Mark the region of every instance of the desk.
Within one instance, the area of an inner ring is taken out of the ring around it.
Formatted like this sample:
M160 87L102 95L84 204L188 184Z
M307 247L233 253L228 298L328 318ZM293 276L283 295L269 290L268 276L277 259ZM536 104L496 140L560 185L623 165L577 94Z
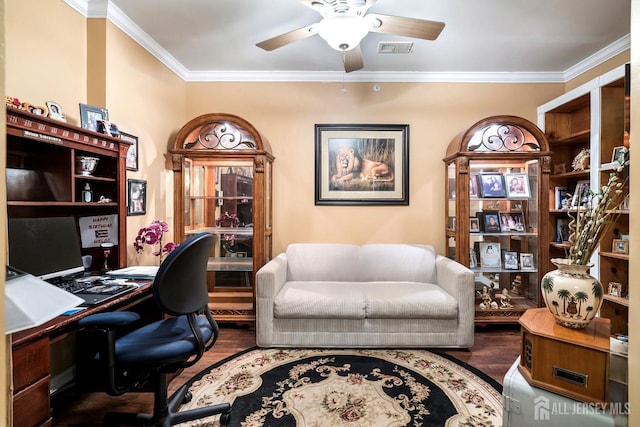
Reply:
M138 312L145 317L152 317L159 318L159 311L155 310L151 292L151 281L144 281L143 285L131 292L94 307L89 307L75 314L68 316L59 316L40 326L12 334L13 392L13 419L20 422L13 425L28 426L51 426L53 422L50 411L50 391L52 375L51 352L52 346L68 337L73 332L78 321L86 316L100 312L132 310Z

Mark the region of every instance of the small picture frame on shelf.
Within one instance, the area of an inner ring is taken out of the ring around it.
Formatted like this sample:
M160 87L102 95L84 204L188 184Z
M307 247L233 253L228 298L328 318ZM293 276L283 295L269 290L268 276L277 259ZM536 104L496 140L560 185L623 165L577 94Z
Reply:
M532 270L536 267L534 267L534 262L533 253L521 253L520 256L520 268L523 270Z
M474 218L472 217L468 220L470 220L470 227L469 229L471 233L479 233L480 231L480 223L479 218Z
M503 210L503 201L501 200L488 200L482 202L482 209L485 211L498 211Z
M569 239L570 231L569 226L570 218L556 218L555 223L555 228L554 243L567 243Z
M486 172L478 174L479 188L481 197L486 198L502 198L506 197L506 192L504 184L504 179L502 173L498 172Z
M107 109L80 103L79 105L80 111L81 127L95 132L99 132L99 121L109 121L109 114Z
M608 295L615 297L622 297L622 284L617 282L610 282L608 285Z
M611 163L616 162L622 165L625 163L628 150L625 146L618 146L613 148Z
M523 202L519 200L513 200L511 201L510 202L510 208L509 208L511 212L522 212L523 208Z
M482 268L490 268L494 267L499 268L501 267L501 256L500 243L496 242L482 242L479 244L480 248L480 263Z
M483 229L485 233L497 233L501 232L500 224L499 219L498 213L484 213L483 218L484 223L483 225Z
M503 268L506 269L513 270L517 270L518 268L518 252L516 251L504 251L503 254Z
M571 198L568 192L567 187L557 186L554 192L554 208L558 210L566 210L570 208L571 202Z
M529 178L527 173L509 173L505 174L505 178L507 197L510 198L530 198L531 196L529 184Z
M478 198L479 196L478 183L477 175L471 175L469 179L469 196L472 198Z
M628 240L618 239L613 239L612 244L612 251L613 253L622 254L628 254L629 252L629 242Z
M502 232L509 232L507 231L516 232L524 232L525 230L523 215L521 212L499 212L500 220L500 226Z
M147 183L145 180L131 179L127 179L127 215L131 216L136 215L146 215L146 199Z
M477 256L475 251L474 249L470 249L469 268L477 268L478 264Z
M64 122L66 122L66 119L63 114L61 106L56 102L52 101L46 101L45 104L48 110L48 117L52 119Z
M588 207L590 196L590 180L582 180L577 182L576 187L572 196L571 208L582 207Z

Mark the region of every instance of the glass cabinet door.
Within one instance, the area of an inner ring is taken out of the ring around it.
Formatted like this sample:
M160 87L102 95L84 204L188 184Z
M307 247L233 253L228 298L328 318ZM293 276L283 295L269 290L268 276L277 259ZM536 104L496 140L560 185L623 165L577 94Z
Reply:
M185 124L176 135L173 148L169 150L174 176L174 230L176 242L180 242L190 235L203 232L211 233L216 239L209 258L207 277L210 308L219 322L228 322L251 325L255 320L255 304L256 298L254 286L256 272L272 258L273 225L272 216L272 164L274 160L268 140L250 123L239 116L222 113L209 113L194 118Z
M251 288L253 279L253 214L254 172L253 163L245 162L230 163L205 160L190 159L185 160L184 171L190 174L190 185L185 185L185 199L186 205L185 234L208 232L215 236L216 242L208 264L210 280L210 292L220 289Z
M524 309L538 306L538 231L538 180L539 160L533 160L524 162L499 162L489 163L470 160L469 177L469 266L476 274L476 294L479 300L478 305L481 310L504 310L517 308Z

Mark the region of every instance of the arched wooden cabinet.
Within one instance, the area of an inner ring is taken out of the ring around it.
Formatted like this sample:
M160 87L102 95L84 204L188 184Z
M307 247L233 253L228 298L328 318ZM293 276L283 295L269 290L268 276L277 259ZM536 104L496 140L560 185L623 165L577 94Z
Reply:
M545 135L536 125L523 118L503 115L485 118L459 134L449 143L445 160L446 196L445 205L445 228L448 256L471 268L476 276L476 323L514 323L526 309L540 306L542 302L539 296L540 279L544 273L538 266L548 260L551 229L544 213L549 210L549 195L550 153Z
M235 115L216 113L210 113L194 118L182 127L176 137L173 148L169 150L171 155L174 175L174 232L176 241L183 241L188 235L206 231L216 237L216 243L208 264L209 303L218 321L249 323L255 321L254 299L255 272L272 258L272 165L274 158L268 141L249 122Z

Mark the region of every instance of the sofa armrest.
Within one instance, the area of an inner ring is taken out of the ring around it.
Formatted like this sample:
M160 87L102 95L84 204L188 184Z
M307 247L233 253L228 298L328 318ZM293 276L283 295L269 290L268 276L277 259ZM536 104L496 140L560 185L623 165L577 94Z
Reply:
M475 325L475 289L474 274L470 269L459 263L441 255L437 255L436 260L436 284L456 299L458 303L458 307L459 329L466 331L465 343L459 343L469 347L473 345L473 336Z
M269 346L272 341L273 331L274 305L275 299L279 292L286 282L287 276L287 259L285 253L281 253L261 267L256 274L255 292L256 296L256 335L257 345L264 347Z

